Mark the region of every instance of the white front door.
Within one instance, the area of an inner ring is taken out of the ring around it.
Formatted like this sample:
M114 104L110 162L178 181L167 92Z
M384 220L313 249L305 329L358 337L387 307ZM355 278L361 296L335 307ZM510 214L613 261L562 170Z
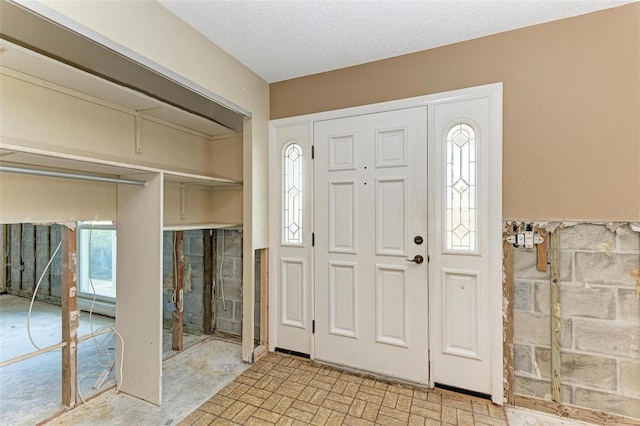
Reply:
M340 111L332 111L272 122L270 166L272 180L270 202L272 209L270 279L276 283L270 295L271 321L269 350L279 349L302 353L321 361L431 386L438 384L489 394L495 403L503 402L502 331L502 87L500 83ZM406 262L418 255L426 260L422 263ZM291 147L300 148L301 163L296 153L288 154ZM311 160L312 144L315 144L315 160Z
M313 139L315 148L314 172L315 256L315 359L418 383L428 383L427 180L427 107L414 108L315 122Z

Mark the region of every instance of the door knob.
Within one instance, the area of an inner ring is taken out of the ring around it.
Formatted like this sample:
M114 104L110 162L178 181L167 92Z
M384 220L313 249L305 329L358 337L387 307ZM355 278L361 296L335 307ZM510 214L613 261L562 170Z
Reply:
M413 262L417 264L420 264L424 262L424 260L423 256L419 255L414 255L416 256L412 259L406 259L406 261L411 262Z

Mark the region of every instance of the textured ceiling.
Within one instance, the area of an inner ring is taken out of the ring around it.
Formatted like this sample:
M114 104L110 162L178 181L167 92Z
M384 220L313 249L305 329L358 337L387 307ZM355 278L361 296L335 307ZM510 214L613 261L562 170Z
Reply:
M550 21L578 15L631 2L630 0L505 0L496 1L476 0L421 0L409 1L353 0L337 1L315 0L286 1L274 0L261 1L159 0L161 4L225 50L268 82L274 82L400 55Z

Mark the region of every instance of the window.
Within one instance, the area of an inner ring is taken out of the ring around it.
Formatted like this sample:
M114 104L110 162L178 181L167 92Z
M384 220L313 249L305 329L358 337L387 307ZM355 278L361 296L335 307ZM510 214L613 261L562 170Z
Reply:
M283 223L282 244L302 245L303 241L302 219L303 217L303 159L301 146L296 143L291 143L284 148L283 155Z
M476 133L473 127L467 124L456 124L447 132L446 141L446 215L445 238L447 250L464 251L476 251L477 241L477 233L476 224L477 220L476 155Z
M116 295L116 231L114 225L110 222L79 222L78 227L78 248L79 286L80 292L92 297L95 293L97 298L115 299Z

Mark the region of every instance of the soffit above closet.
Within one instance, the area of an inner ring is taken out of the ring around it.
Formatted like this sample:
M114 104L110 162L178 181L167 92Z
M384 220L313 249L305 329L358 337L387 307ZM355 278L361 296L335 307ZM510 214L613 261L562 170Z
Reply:
M224 106L204 95L193 90L106 47L10 2L3 1L0 25L0 66L85 94L134 111L141 111L144 116L164 120L213 137L236 134L242 131L243 115Z

